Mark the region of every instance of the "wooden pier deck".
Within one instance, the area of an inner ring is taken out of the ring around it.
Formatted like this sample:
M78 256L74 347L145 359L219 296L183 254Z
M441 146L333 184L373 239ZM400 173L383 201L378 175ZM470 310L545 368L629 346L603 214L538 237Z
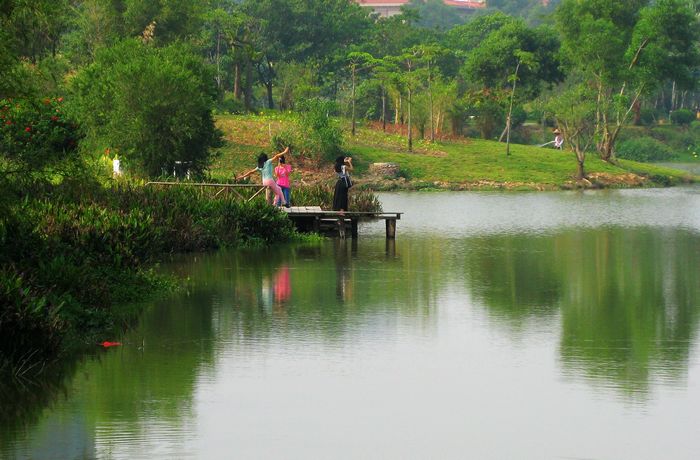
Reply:
M379 212L325 211L319 206L297 206L299 207L281 208L294 223L297 229L301 231L313 231L319 233L335 233L341 238L346 238L348 231L353 239L358 237L358 226L361 221L384 220L386 225L386 239L395 239L396 233L396 221L401 219L402 212ZM194 187L203 190L210 190L214 193L214 197L220 196L225 193L229 193L245 201L251 201L262 193L267 188L259 184L232 184L210 183L182 182L153 181L145 184L149 186L161 186L168 187L175 186ZM245 190L252 195L244 196L241 192Z
M386 225L386 238L393 239L396 237L396 221L401 219L402 212L378 212L326 211L322 210L320 206L302 206L300 207L281 208L295 224L300 231L313 231L318 233L327 232L336 232L340 238L346 238L348 230L352 238L358 238L358 226L361 221L384 220Z

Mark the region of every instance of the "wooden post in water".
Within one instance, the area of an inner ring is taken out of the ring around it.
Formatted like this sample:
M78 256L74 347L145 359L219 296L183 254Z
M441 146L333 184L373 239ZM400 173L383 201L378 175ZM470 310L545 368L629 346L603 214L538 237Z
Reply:
M387 218L385 222L386 222L386 238L389 239L394 239L396 234L396 218Z
M358 238L358 218L352 218L351 221L351 236L354 240Z
M339 232L339 236L341 239L345 239L346 235L345 228L345 222L343 217L341 217L337 219L338 230Z

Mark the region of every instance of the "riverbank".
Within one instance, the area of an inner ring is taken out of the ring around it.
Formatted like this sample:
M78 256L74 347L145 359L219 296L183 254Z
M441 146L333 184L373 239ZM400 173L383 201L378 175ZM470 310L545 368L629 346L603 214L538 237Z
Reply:
M468 138L432 142L416 139L412 153L407 150L405 137L361 126L354 138L346 134L345 151L354 158L356 183L360 186L377 190L410 190L433 189L462 190L556 190L578 188L609 188L665 186L696 182L700 179L684 171L621 159L616 166L602 161L595 155L588 155L585 166L588 178L583 181L574 180L576 165L574 153L528 145L511 144L510 155L506 156L504 143ZM288 129L294 123L291 117L281 112L263 115L219 115L216 122L228 142L211 169L212 177L230 179L234 173L252 168L258 151L270 151L272 137ZM297 158L292 155L292 161L299 163L294 179L301 184L324 183L333 182L333 172L329 165ZM373 163L390 163L397 166L391 176L374 173L370 168Z

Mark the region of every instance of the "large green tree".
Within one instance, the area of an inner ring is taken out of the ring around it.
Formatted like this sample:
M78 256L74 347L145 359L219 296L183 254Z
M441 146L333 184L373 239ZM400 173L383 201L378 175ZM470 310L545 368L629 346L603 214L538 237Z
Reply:
M272 89L276 75L275 67L282 61L293 62L306 62L321 70L320 74L325 74L342 68L349 46L362 40L371 23L367 10L352 2L345 0L290 0L282 2L271 0L244 0L242 7L246 15L258 19L256 47L260 54L258 69L260 77L267 90L268 105L271 109L274 105Z
M690 87L694 84L692 73L700 61L697 48L698 29L696 15L685 0L660 0L652 2L645 0L632 0L624 2L612 2L605 0L564 0L556 13L557 24L562 37L562 55L567 63L569 70L585 77L589 85L595 88L595 128L597 148L602 159L610 162L614 157L615 144L621 131L629 119L633 109L643 95L651 92L668 80L674 80L679 86Z

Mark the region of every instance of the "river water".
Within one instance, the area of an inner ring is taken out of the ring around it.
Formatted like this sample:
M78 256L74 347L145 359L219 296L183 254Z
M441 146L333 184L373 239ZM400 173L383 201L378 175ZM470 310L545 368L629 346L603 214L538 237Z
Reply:
M382 223L361 226L359 241L329 240L317 246L281 246L269 249L187 256L162 268L180 275L187 288L182 294L147 304L139 324L122 338L123 345L88 356L69 373L64 385L0 436L1 458L289 458L659 459L698 459L700 448L700 188L680 187L667 189L541 193L401 193L380 195L385 210L405 212L397 227L397 241L385 241Z

